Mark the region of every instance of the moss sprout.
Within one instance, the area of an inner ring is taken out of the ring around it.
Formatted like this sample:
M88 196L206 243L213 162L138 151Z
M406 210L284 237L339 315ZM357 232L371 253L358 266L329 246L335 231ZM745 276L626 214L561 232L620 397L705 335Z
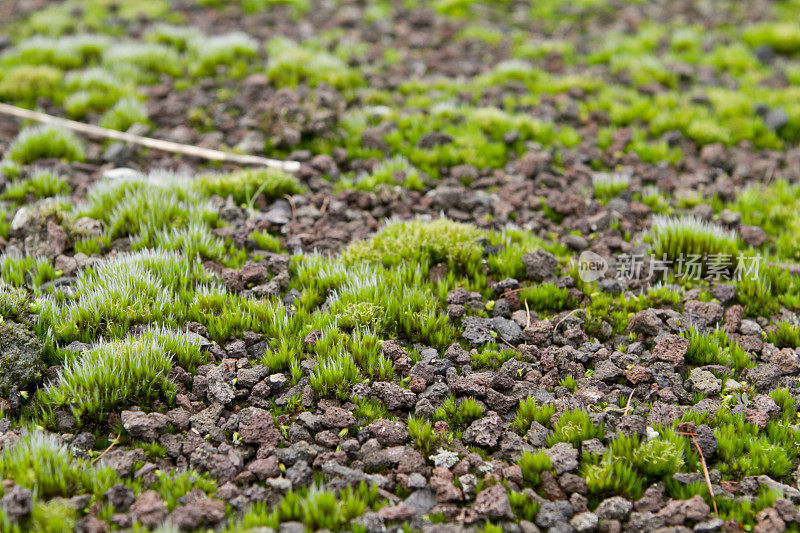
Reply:
M5 157L12 162L24 165L34 162L39 159L50 158L59 158L71 161L82 161L85 157L85 152L83 144L71 131L53 126L36 126L23 129L9 147Z

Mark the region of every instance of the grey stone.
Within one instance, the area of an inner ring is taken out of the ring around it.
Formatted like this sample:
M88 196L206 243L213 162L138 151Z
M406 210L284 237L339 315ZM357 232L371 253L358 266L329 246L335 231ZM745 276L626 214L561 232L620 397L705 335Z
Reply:
M587 511L573 516L570 523L577 533L589 533L596 530L598 523L598 516L594 513Z
M578 452L571 444L561 442L546 450L545 453L550 457L555 473L558 475L578 469Z
M492 324L495 331L497 332L501 339L514 346L519 345L522 341L522 330L520 326L511 320L498 316L497 316L492 319Z
M633 508L633 504L624 498L619 496L612 497L602 501L595 510L596 516L602 520L617 520L623 522L628 518Z
M0 321L0 397L8 397L12 391L28 389L39 382L45 367L42 357L42 347L37 337L28 327L9 320Z
M542 249L535 250L537 251L525 253L522 257L522 261L525 267L528 278L534 281L541 282L555 277L558 266L558 260L554 255Z

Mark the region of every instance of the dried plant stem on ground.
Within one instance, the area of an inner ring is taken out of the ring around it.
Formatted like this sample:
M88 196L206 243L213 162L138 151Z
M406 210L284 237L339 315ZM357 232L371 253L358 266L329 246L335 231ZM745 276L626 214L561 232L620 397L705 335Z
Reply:
M284 161L246 154L234 154L206 148L146 137L67 119L2 103L0 103L0 113L65 128L94 137L113 139L163 151L182 154L209 160L228 162L244 165L251 165L264 166L294 173L300 169L300 162L290 160Z

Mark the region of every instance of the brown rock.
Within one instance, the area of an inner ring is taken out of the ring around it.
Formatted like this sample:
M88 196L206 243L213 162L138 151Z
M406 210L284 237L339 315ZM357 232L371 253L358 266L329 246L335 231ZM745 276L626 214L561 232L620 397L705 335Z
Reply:
M275 426L271 413L263 409L253 407L245 409L240 413L239 432L242 439L245 443L259 444L263 446L274 447L279 443L282 437L279 430Z
M636 385L649 382L652 378L652 374L649 369L644 366L639 364L634 364L631 368L627 370L625 374L627 379L632 383Z
M356 423L355 417L351 412L341 408L333 406L329 406L319 420L323 426L333 428L346 428L353 427Z
M684 357L689 347L690 343L688 339L674 334L668 334L659 342L653 347L652 354L656 359L670 363L676 368L684 365Z
M167 511L164 503L157 491L153 490L145 490L131 507L131 512L134 517L146 527L151 528L157 527L167 516Z
M657 516L662 517L668 525L680 525L687 521L699 521L707 517L710 511L709 507L700 495L694 495L691 499L685 500L673 500L657 513Z
M497 484L485 489L478 494L473 509L477 514L491 520L510 520L514 518L514 515L506 489L501 484Z

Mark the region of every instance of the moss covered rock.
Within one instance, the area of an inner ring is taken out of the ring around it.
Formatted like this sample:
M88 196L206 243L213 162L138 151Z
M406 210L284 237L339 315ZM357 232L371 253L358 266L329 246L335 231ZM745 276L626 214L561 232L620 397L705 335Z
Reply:
M42 348L40 342L31 330L27 326L11 321L1 321L0 326L0 397L6 397L14 386L19 390L28 389L38 382L45 367L42 357Z

